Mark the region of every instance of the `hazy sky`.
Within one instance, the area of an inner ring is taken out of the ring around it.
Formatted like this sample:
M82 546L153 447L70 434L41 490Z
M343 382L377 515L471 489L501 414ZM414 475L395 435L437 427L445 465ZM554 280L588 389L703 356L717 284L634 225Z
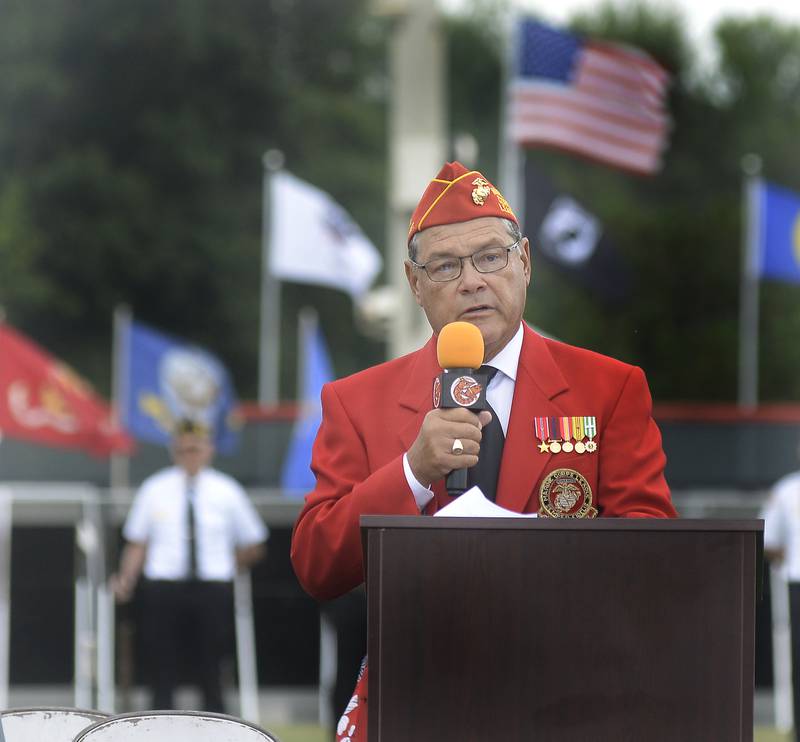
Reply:
M728 15L751 17L760 13L765 13L800 26L800 0L648 0L648 4L657 7L676 7L680 9L690 25L690 35L698 46L703 57L708 57L711 46L710 31L719 18ZM522 11L534 12L544 20L557 24L567 21L576 10L590 9L599 4L597 0L520 0L514 0L514 5ZM444 7L457 7L463 4L464 0L441 0ZM626 5L625 0L616 0L615 5Z
M800 25L800 0L679 0L672 2L665 0L649 0L649 4L659 7L678 7L691 25L691 34L694 39L706 41L716 21L721 17L728 15L753 16L763 12ZM517 5L524 10L534 10L544 18L551 19L555 22L564 22L578 9L587 9L597 4L597 0L560 0L556 2L543 2L539 0L517 0Z

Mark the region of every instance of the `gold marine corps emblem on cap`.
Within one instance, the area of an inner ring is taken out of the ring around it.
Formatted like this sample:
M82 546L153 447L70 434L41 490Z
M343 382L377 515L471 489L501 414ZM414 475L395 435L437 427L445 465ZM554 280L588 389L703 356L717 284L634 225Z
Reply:
M588 481L578 472L572 469L557 469L548 474L540 487L540 516L544 517L565 518L595 518L598 514L597 509L592 506L592 492Z
M483 177L477 177L472 183L475 187L472 191L472 199L475 205L483 206L487 197L488 197L492 190L490 184Z

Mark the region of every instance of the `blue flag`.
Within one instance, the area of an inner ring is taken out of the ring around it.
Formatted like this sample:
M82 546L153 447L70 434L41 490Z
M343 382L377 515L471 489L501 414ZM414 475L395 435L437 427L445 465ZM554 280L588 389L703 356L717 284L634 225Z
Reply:
M315 486L315 478L310 468L312 447L322 418L321 405L321 394L322 386L334 378L328 352L320 329L316 324L304 334L301 351L304 364L302 383L302 409L294 429L282 470L281 486L287 494L304 494Z
M166 445L170 440L174 423L181 419L191 419L209 428L212 432L216 447L223 453L232 453L238 444L240 426L235 415L237 404L236 394L228 371L214 355L203 349L157 331L137 322L131 322L121 344L124 356L121 360L122 382L120 405L124 426L134 438Z
M759 195L759 226L758 255L759 277L793 283L800 283L800 194L763 182Z

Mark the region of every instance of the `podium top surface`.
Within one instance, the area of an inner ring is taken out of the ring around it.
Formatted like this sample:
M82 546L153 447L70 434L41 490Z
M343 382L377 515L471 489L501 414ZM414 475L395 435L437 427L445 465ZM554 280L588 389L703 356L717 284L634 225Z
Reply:
M600 531L604 530L623 531L667 531L684 532L688 531L763 532L764 524L763 519L621 518L571 519L517 517L502 518L494 517L449 517L360 515L361 529L430 529L535 530Z

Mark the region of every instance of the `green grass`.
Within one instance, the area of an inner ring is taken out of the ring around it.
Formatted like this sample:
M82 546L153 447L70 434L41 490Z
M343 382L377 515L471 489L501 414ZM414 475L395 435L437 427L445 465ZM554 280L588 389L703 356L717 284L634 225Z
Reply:
M793 742L793 738L791 734L787 735L780 734L776 730L762 727L761 728L757 727L755 730L755 742Z
M322 728L316 725L309 724L285 726L278 725L272 726L265 723L264 728L278 737L281 742L333 742L332 735Z
M281 742L333 742L327 731L315 725L294 725L292 726L267 726L266 728L277 736ZM765 728L755 728L755 742L792 742L792 735L782 735L773 729Z

